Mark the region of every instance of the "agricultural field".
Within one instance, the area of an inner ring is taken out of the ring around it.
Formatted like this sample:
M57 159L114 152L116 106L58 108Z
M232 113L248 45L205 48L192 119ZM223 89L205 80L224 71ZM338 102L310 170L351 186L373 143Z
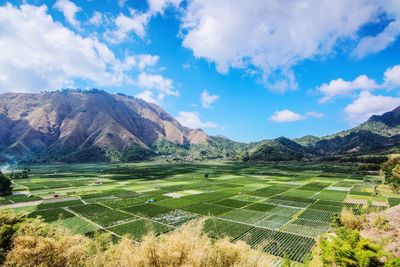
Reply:
M40 217L49 223L61 225L72 232L91 236L98 231L108 231L118 238L126 235L135 240L140 240L147 232L152 231L158 235L171 231L190 221L199 220L204 223L204 232L214 239L226 237L233 241L243 240L253 247L278 257L289 259L299 265L307 261L318 237L323 233L329 231L333 220L344 207L352 209L356 212L367 206L381 210L391 206L400 205L400 196L390 192L381 185L380 177L373 177L360 174L350 165L319 165L306 163L298 164L268 164L221 162L163 164L155 163L46 165L17 166L20 168L29 167L31 171L28 179L14 179L14 195L0 199L0 209L10 208L28 212L30 217Z

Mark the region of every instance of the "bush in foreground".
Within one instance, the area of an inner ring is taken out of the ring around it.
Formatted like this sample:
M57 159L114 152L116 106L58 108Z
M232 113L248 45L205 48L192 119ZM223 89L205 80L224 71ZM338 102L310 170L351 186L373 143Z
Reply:
M271 256L252 249L243 242L233 243L226 239L213 241L202 233L202 222L190 223L173 232L157 237L152 233L148 234L141 242L136 243L129 239L124 237L117 242L113 242L110 234L100 234L92 238L79 235L72 235L62 228L45 223L38 219L28 219L14 213L0 211L0 227L1 249L4 254L2 265L8 266L105 266L190 266L267 266ZM11 227L12 231L3 231ZM6 236L2 232L7 232Z

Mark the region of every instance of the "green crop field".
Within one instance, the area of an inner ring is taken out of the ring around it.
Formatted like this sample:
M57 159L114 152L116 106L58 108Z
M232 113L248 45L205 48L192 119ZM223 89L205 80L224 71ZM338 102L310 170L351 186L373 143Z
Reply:
M344 207L358 211L370 202L379 210L400 204L400 196L384 190L375 197L372 191L370 179L364 181L364 177L352 165L320 165L308 163L297 164L293 163L256 163L216 162L163 164L155 163L137 163L50 165L27 165L31 170L29 179L14 179L14 195L0 198L0 208L10 208L28 211L30 217L40 217L47 222L60 225L69 229L74 233L92 235L98 231L108 231L118 238L126 235L135 240L139 240L149 231L161 235L178 228L188 222L198 220L204 223L204 232L214 239L227 237L231 240L243 240L253 247L276 256L287 258L300 264L307 260L311 250L320 235L330 230L331 223ZM374 177L379 192L379 177Z

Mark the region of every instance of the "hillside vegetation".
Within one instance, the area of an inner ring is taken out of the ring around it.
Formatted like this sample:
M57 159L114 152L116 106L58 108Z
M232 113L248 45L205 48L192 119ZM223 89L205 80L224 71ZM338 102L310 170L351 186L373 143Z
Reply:
M314 258L311 265L320 266L339 266L343 267L352 266L373 267L384 266L389 267L400 266L400 235L399 237L400 227L399 221L400 215L400 206L397 206L382 212L373 212L368 214L368 209L359 215L354 215L351 210L343 210L339 217L333 232L325 234L320 238L319 245L316 249L314 254Z
M284 137L247 144L233 141L224 137L210 136L200 129L190 129L183 126L169 114L157 105L123 94L112 94L96 89L89 90L67 89L60 91L37 93L12 93L2 94L0 100L0 161L9 163L20 162L113 162L120 161L124 162L141 161L157 158L165 158L169 161L221 159L260 161L322 160L335 160L350 156L377 155L397 152L400 142L400 108L379 116L372 116L369 120L357 127L324 137L306 136L292 140Z
M203 234L201 222L188 224L173 232L157 237L152 233L147 234L141 241L136 243L125 237L114 241L109 233L98 234L93 239L80 235L72 235L62 228L45 223L38 219L28 219L23 215L10 212L0 211L0 261L5 266L93 266L99 267L114 266L213 266L267 266L271 260L271 256L252 249L242 241L233 243L226 239L213 241Z

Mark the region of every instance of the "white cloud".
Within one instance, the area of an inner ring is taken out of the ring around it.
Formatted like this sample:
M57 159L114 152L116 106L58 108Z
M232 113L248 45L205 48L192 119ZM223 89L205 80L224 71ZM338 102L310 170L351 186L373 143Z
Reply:
M89 21L89 23L98 27L99 26L103 23L104 19L103 18L103 14L100 12L96 11L96 13L95 11Z
M309 111L311 112L307 112L306 115L306 117L309 117L319 119L324 117L324 114L319 112Z
M165 10L168 6L178 7L182 0L148 0L149 10L145 12L140 12L134 9L130 9L130 16L127 16L121 13L116 17L115 22L115 29L106 32L105 37L110 43L118 44L125 41L129 39L131 33L136 34L139 38L143 39L146 34L146 28L151 18L159 14L163 14ZM122 1L124 5L126 1ZM121 7L122 3L119 2Z
M203 58L215 63L218 71L222 73L228 72L230 68L241 68L257 70L268 87L275 90L282 91L296 88L295 78L292 71L293 66L306 59L312 59L332 53L339 42L346 40L352 44L357 43L361 38L357 35L360 29L367 24L376 22L378 18L385 17L394 18L395 8L384 2L389 1L357 0L352 1L344 0L301 0L297 1L287 0L253 0L250 5L247 0L191 0L188 4L182 19L183 46L192 50L195 57Z
M118 3L119 7L123 7L125 4L127 0L118 0Z
M350 104L346 106L344 111L346 116L346 118L351 125L356 125L365 121L373 115L380 115L397 107L400 106L400 97L394 97L379 95L373 95L369 92L365 91L360 93L358 97Z
M381 86L377 84L374 80L365 75L360 75L352 81L347 81L340 78L333 80L328 83L324 83L316 89L324 95L319 101L321 103L325 103L337 96L344 95L349 95L355 91L360 90L372 90L380 88Z
M186 127L195 129L200 128L219 128L221 127L217 124L213 122L209 121L203 122L200 117L200 113L194 112L180 111L177 117L176 118L182 125Z
M320 119L324 117L324 114L319 112L311 111L308 112L303 115L300 114L289 110L285 109L280 111L275 111L273 115L269 118L270 121L279 122L293 122L307 119L308 118Z
M18 8L9 4L0 7L0 29L2 29L0 45L0 72L2 77L0 81L0 91L30 91L51 90L70 85L74 79L80 79L91 83L96 86L116 86L124 84L129 80L124 72L131 68L120 61L107 46L94 37L82 37L55 21L48 15L46 6L40 6L22 5Z
M384 31L375 36L369 36L362 38L360 42L354 50L354 54L357 58L361 58L367 55L379 52L383 50L395 42L397 38L400 34L400 21L394 21L389 24L384 30Z
M155 55L143 54L141 54L137 56L138 60L138 67L143 70L144 69L147 67L154 66L159 60L159 56Z
M139 75L137 83L138 86L145 89L154 90L158 91L158 99L162 100L166 95L169 96L179 96L179 92L178 91L174 89L173 82L171 79L165 78L162 76L158 74L154 75L155 74L148 74L143 72Z
M206 90L205 90L201 93L200 97L202 105L204 108L208 108L216 101L220 98L218 95L210 95L208 91Z
M54 3L54 8L62 12L68 23L72 25L73 27L78 28L80 27L80 23L79 20L76 19L76 15L81 9L72 2L68 0L57 0L55 4Z
M114 30L110 30L105 33L105 37L109 42L113 43L118 44L128 39L130 34L133 32L140 38L143 39L145 35L145 28L149 20L148 14L144 13L140 13L134 9L130 9L130 17L120 14L116 18L114 23L116 28Z
M153 93L153 92L149 90L146 90L142 92L135 95L136 98L139 98L144 100L150 103L158 104L158 101L154 98Z
M279 122L293 122L302 120L306 119L306 117L294 112L287 109L285 109L283 110L274 112L274 113L269 119L270 121Z
M388 87L389 88L393 88L400 87L400 65L396 65L392 67L387 69L384 74L384 85Z
M148 67L152 67L156 65L159 59L159 55L142 54L138 54L140 55L136 55L126 56L124 61L123 68L126 69L130 69L134 67L135 67L142 71Z
M167 7L170 6L175 7L179 7L179 6L182 1L183 0L148 0L149 8L149 13L154 14L160 13L162 15Z
M373 54L381 51L393 44L400 35L400 6L398 0L386 0L384 1L380 1L381 9L385 10L385 14L384 18L390 21L381 32L378 33L374 36L366 36L362 38L354 50L353 55L359 58L363 57L369 54ZM380 22L379 18L376 20Z

